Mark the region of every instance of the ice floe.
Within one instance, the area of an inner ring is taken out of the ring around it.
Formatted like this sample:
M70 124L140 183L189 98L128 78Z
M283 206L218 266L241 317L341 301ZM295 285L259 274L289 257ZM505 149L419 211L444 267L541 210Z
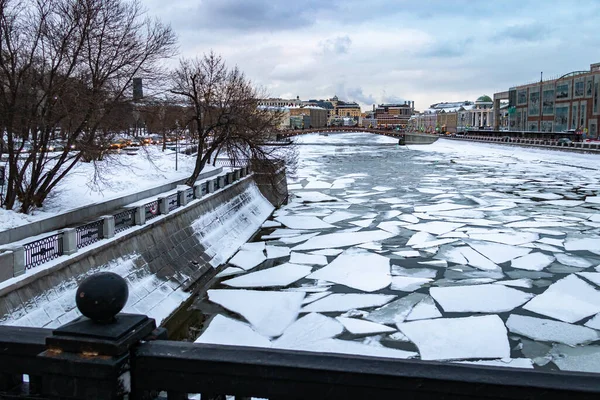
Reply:
M431 222L409 225L405 228L416 231L427 232L433 234L439 235L447 233L465 225L460 223L455 223L440 221L433 221Z
M552 320L513 314L507 320L506 325L510 332L524 336L539 341L553 342L566 344L570 346L576 346L586 344L600 339L600 335L596 330L585 327Z
M334 197L318 192L294 192L295 195L299 197L301 202L308 203L329 202L334 201L338 201L338 199Z
M505 244L510 245L519 245L532 242L539 239L539 235L534 233L524 232L515 232L507 233L496 232L492 233L478 233L468 234L471 239L487 241Z
M569 238L565 241L564 246L565 250L569 251L586 250L593 250L600 251L600 238L587 238L569 239Z
M480 285L446 287L431 287L430 292L431 296L440 304L444 311L449 312L483 312L487 313L504 312L509 311L523 304L533 297L533 295L525 292L502 285L490 284L482 284Z
M327 265L327 258L323 255L316 255L300 253L295 252L291 252L290 263L300 264L313 265L318 265L322 266Z
M574 348L566 345L558 344L553 346L550 355L554 363L559 369L567 371L574 371L596 373L600 373L600 346L586 346Z
M288 247L280 246L267 245L266 248L267 255L267 259L273 259L283 257L290 255L290 250Z
M369 313L365 318L371 321L382 324L394 324L403 322L417 304L429 296L419 293L413 293L408 295L383 306Z
M503 263L528 254L531 250L525 248L503 244L483 241L471 240L465 240L465 243L484 256L495 263Z
M555 261L555 257L545 254L539 252L535 252L526 255L512 260L511 265L514 268L535 271L540 271L542 270Z
M312 269L310 266L290 263L285 264L240 276L222 282L222 284L232 287L243 288L274 287L282 287L287 286L301 279L310 273Z
M316 217L310 216L285 216L281 217L278 217L275 219L291 229L322 229L333 228L334 226L328 223L327 223Z
M587 260L580 257L575 256L567 254L555 254L557 261L564 265L580 268L587 268L592 266L592 263Z
M273 342L273 347L278 348L287 348L294 349L306 344L321 340L332 338L342 333L344 329L343 325L334 319L317 313L310 313L297 320L288 327L278 339Z
M315 238L312 238L300 245L295 247L294 250L312 250L330 248L342 247L355 245L373 241L385 240L393 236L391 233L380 230L374 230L370 231L354 232L334 233L322 235Z
M548 287L542 294L538 295L526 304L523 308L541 315L548 316L566 322L573 323L591 315L600 312L600 292L590 285L575 275L571 274Z
M225 277L236 275L246 272L244 269L237 267L230 267L226 268L215 276L216 278L220 278Z
M309 275L307 278L312 279L319 279L340 284L363 291L370 292L382 289L390 285L391 281L389 259L380 255L364 251L351 254L343 253L326 266Z
M271 347L271 343L269 339L261 335L251 328L248 324L220 315L216 315L202 334L195 341L195 343L241 346L264 347Z
M456 361L456 363L465 364L485 366L502 367L518 368L529 369L534 369L532 359L522 358L517 359L512 359L490 360L468 361Z
M229 260L229 264L239 267L245 270L249 270L254 268L266 260L266 256L264 255L263 251L248 251L242 250L235 254L235 256Z
M338 317L336 319L343 324L347 331L353 334L359 335L366 334L372 334L381 333L394 332L397 330L388 326L364 320L354 318Z
M411 276L393 276L391 279L391 290L396 290L406 292L412 292L418 289L422 286L431 282L433 280L430 278L423 278Z
M461 318L440 318L402 323L397 325L400 331L404 334L417 346L421 360L443 360L499 358L510 358L510 350L506 328L500 318L496 314L488 316L477 316Z
M406 321L421 320L426 319L430 319L442 317L442 315L439 311L433 300L430 296L427 296L417 304L408 315L406 318Z
M403 251L397 251L392 253L392 254L407 258L417 257L421 256L420 255L419 251L410 250L407 250Z
M281 335L285 329L294 321L299 313L305 294L301 292L282 292L227 289L212 289L207 292L210 301L218 304L231 311L238 313L250 323L257 332L265 336L273 337Z
M376 307L386 304L393 300L396 296L392 295L372 294L337 293L336 293L326 297L308 305L303 308L301 312L340 312L363 308Z

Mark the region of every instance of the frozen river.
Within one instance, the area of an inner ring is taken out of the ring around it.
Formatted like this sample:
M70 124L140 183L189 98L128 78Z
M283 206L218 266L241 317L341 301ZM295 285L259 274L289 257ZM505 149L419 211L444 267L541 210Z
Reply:
M393 139L361 133L323 136L312 135L299 138L300 164L295 178L288 180L291 201L267 222L256 241L241 248L205 298L195 304L209 317L197 342L203 342L443 361L542 369L600 372L600 290L600 160L599 156L441 140L430 146L398 147Z

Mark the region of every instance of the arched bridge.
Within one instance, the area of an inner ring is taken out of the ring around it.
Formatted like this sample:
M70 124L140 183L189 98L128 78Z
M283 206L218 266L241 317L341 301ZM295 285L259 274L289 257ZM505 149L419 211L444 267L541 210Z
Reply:
M393 137L401 137L406 134L398 131L390 130L379 129L356 127L345 127L312 128L291 130L281 131L280 135L285 138L295 136L306 134L323 133L357 132L371 133Z
M359 132L376 134L396 138L404 138L404 144L430 144L434 142L438 139L438 136L433 134L416 133L410 132L403 132L392 130L357 127L328 127L326 128L312 128L296 130L289 130L283 131L278 134L278 137L283 139L305 134L326 133L330 133Z

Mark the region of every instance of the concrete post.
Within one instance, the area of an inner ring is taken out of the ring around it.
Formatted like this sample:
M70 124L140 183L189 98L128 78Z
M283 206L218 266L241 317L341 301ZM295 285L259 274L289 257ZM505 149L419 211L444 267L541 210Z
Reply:
M75 228L68 228L63 230L63 255L69 255L74 254L77 250L77 236Z
M178 190L177 195L178 193L178 198L180 207L187 205L187 203L186 190Z
M223 176L219 176L216 178L215 189L216 190L222 188L224 185L224 178Z
M197 200L198 199L202 198L202 185L200 184L198 184L193 187L194 192L194 196Z
M115 223L114 216L110 215L112 216L103 216L102 239L106 239L114 237L115 233Z
M169 213L168 201L167 197L158 197L159 211L159 212L161 215L165 215Z
M12 250L13 254L13 273L15 277L21 275L25 273L25 252L24 247L20 246Z
M207 193L211 193L215 191L215 181L214 179L212 180L208 180L207 183Z
M134 221L136 225L144 225L146 221L145 205L142 205L135 208Z
M11 250L0 253L0 282L6 281L6 280L10 279L15 276L14 273L14 257L13 252L14 251Z
M246 168L244 167L243 166L240 170L240 177L245 177L246 175Z
M234 181L236 181L240 179L240 171L242 171L238 168L239 169L234 170Z

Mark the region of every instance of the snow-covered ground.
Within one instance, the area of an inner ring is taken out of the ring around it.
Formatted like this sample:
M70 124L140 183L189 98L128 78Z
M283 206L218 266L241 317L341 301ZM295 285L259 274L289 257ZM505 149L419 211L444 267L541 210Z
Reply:
M194 169L195 157L182 154L178 154L178 168L175 172L175 152L167 149L164 153L157 146L141 147L134 156L123 151L118 154L111 154L103 161L95 164L81 162L59 183L56 189L45 202L43 207L30 214L24 214L0 208L0 231L8 229L53 216L61 212L126 195L188 177ZM212 168L208 166L205 170Z
M282 348L400 358L415 358L509 367L600 372L600 166L600 156L444 140L425 146L394 147L394 139L359 133L302 136L302 143L297 180L288 182L293 200L265 224L259 242L244 246L221 276L221 281L208 291L208 301L222 310L205 327L197 342ZM389 147L368 145L391 143Z

